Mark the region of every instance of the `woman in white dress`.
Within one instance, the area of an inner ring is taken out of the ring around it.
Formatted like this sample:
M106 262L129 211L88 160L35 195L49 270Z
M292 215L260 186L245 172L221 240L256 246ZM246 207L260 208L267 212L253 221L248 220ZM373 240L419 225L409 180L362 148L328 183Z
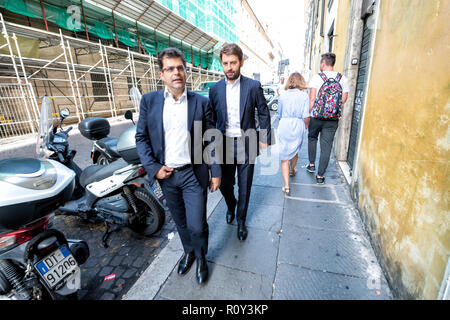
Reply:
M298 158L298 153L302 144L304 133L308 127L310 119L309 106L309 97L306 91L307 87L306 83L302 75L296 72L290 75L285 87L286 91L279 97L279 108L278 110L280 119L278 129L278 136L277 143L279 147L279 155L281 162L281 170L285 185L282 189L289 197L290 193L289 176L294 176L297 172L296 166Z

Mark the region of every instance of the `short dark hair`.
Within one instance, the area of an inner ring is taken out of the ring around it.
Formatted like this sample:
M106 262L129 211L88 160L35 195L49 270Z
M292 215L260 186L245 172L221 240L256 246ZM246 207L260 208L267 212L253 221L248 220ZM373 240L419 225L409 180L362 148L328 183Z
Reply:
M165 57L168 58L180 58L182 61L184 66L186 67L186 60L182 51L177 48L176 48L170 47L172 48L167 48L159 52L157 56L159 67L161 71L163 68L163 60Z
M243 52L242 50L237 44L233 43L226 43L222 48L220 52L220 58L222 61L222 56L223 54L230 55L235 55L238 57L239 61L242 61L243 59Z
M336 60L336 55L333 53L324 53L326 54L322 54L321 58L321 62L326 62L324 63L328 66L334 67Z

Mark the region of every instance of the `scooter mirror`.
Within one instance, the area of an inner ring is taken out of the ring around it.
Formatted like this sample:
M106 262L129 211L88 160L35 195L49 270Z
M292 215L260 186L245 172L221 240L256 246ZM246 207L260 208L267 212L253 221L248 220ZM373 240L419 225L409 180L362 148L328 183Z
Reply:
M131 111L129 110L127 111L126 111L124 115L125 119L131 120L133 119L133 115Z
M61 118L64 119L68 117L70 115L70 111L67 109L61 109L59 113Z

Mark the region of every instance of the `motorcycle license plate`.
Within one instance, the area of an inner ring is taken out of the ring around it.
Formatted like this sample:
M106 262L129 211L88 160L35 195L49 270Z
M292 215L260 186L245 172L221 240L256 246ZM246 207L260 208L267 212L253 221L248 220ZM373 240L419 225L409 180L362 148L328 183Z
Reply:
M165 197L162 190L160 185L158 181L156 179L153 185L152 184L152 189L157 197L161 202Z
M35 268L39 273L45 281L50 288L54 288L56 285L62 281L68 276L74 273L78 268L77 262L69 250L64 245L55 251L50 254L35 265Z

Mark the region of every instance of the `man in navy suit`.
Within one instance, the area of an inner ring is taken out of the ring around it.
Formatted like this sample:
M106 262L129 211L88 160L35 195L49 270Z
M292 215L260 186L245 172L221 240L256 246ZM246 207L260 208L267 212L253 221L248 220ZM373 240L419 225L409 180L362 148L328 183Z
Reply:
M221 192L225 199L227 206L226 220L229 225L237 215L237 233L238 239L242 241L247 238L248 232L245 224L253 178L255 161L260 149L266 149L271 141L271 125L270 114L260 82L242 76L240 70L244 63L243 52L238 45L232 43L224 45L220 53L221 62L226 77L210 87L209 96L216 120L217 129L223 134L223 158ZM239 194L237 201L234 195L235 175L237 170ZM259 132L256 131L255 108L259 119Z
M203 160L203 135L206 130L215 128L215 123L209 99L186 90L186 61L182 52L175 48L168 48L158 53L159 74L165 85L165 90L148 93L142 96L140 108L140 114L136 132L136 143L139 156L146 170L151 184L154 179L158 180L165 195L168 207L176 224L185 253L178 266L178 274L185 274L197 259L197 268L196 275L198 283L204 283L208 277L208 269L205 256L208 248L208 227L206 217L207 190L209 186L212 193L219 188L221 180L221 169L220 164L211 164L211 182L209 178L209 166Z

